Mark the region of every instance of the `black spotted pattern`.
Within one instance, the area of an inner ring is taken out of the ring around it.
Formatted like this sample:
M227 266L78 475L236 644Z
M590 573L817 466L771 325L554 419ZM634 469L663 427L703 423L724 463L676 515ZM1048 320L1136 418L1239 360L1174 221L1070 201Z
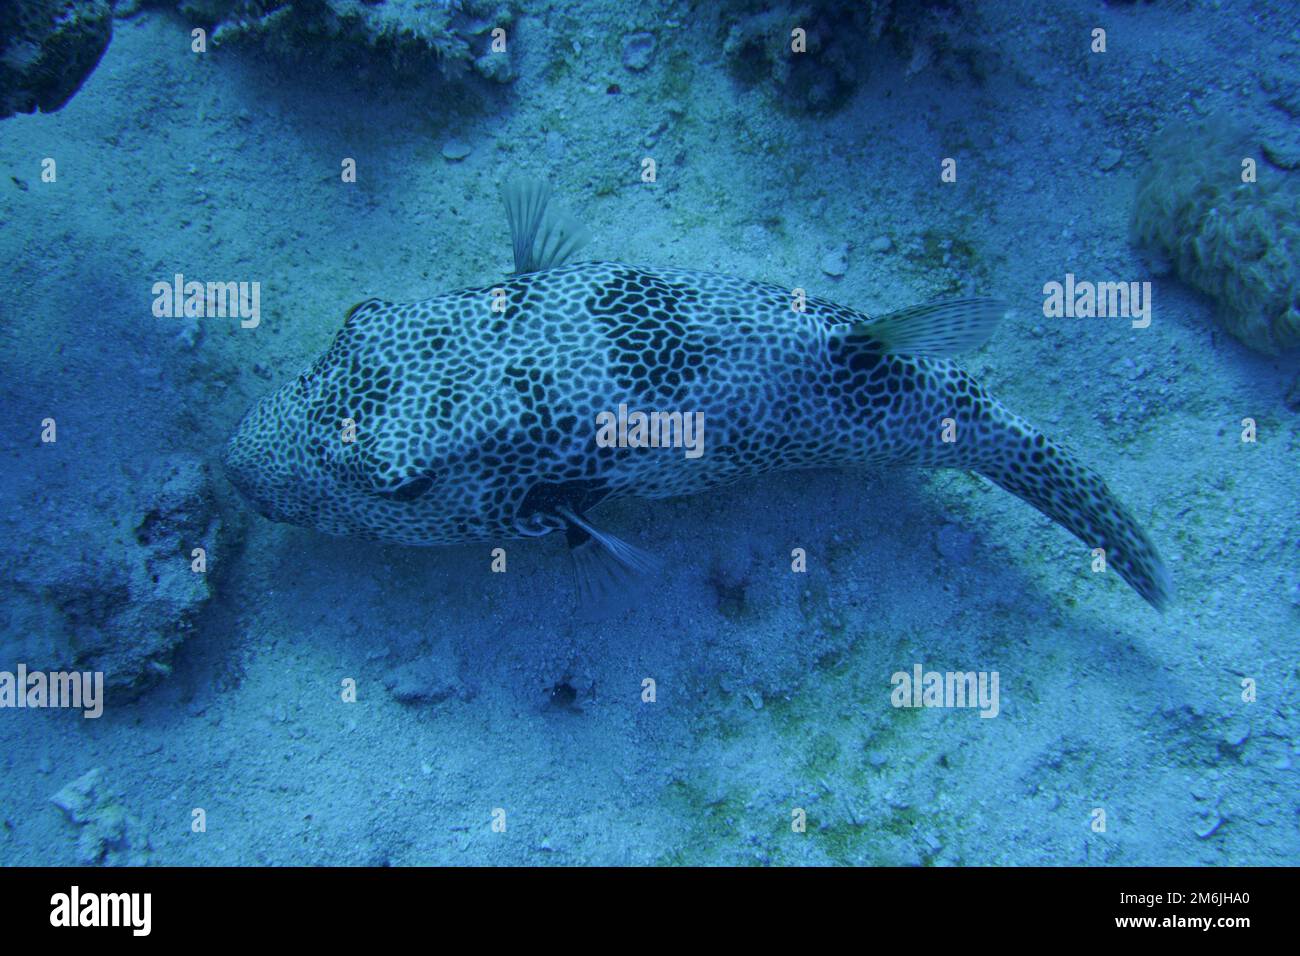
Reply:
M587 500L686 495L770 470L886 462L976 468L1110 554L1111 564L1154 604L1163 601L1169 587L1154 547L1100 481L1027 423L1008 412L952 361L888 354L867 335L843 333L870 320L865 314L810 296L797 312L794 290L721 275L596 262L530 274L405 305L369 299L354 307L330 347L307 371L253 408L227 445L226 462L231 479L266 516L326 531L421 545L505 538L560 529L564 522L544 507L562 489L588 488ZM621 403L631 411L704 413L704 454L690 460L680 448L600 448L595 441L597 413L615 412Z

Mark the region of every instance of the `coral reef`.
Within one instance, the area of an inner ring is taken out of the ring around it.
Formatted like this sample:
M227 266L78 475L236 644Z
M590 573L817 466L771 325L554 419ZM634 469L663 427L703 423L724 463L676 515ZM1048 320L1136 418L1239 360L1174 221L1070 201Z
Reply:
M1300 346L1300 179L1259 162L1250 134L1221 117L1169 127L1152 141L1149 166L1140 182L1132 220L1135 242L1167 258L1180 279L1216 300L1219 321L1236 339L1257 350L1271 355ZM1253 160L1254 182L1246 171Z
M791 111L829 112L841 106L866 75L873 48L883 42L893 42L909 57L908 76L957 51L958 24L961 13L957 0L910 3L883 0L849 3L838 0L786 3L770 3L742 0L729 18L723 53L734 76L749 85L769 80L779 104ZM792 32L796 27L805 31L806 52L796 53L792 51Z
M26 663L29 669L102 671L107 689L128 694L138 693L169 673L174 652L192 631L199 614L211 595L210 572L215 574L233 541L215 505L209 468L194 458L178 456L160 461L139 482L130 502L106 495L102 515L135 513L136 518L121 522L76 510L49 526L46 539L28 542L27 559L8 565L0 579L10 598L4 610L2 660ZM193 549L204 548L205 572L193 571Z
M515 17L509 3L499 0L245 0L179 0L178 12L197 23L212 27L213 44L255 43L287 59L307 58L335 66L355 67L358 61L374 60L385 65L398 78L426 75L434 68L447 80L464 81L475 75L496 83L508 83L515 77L508 52L491 51L492 29L509 27Z
M0 119L21 113L58 111L67 103L95 68L111 40L114 0L11 0L0 5Z

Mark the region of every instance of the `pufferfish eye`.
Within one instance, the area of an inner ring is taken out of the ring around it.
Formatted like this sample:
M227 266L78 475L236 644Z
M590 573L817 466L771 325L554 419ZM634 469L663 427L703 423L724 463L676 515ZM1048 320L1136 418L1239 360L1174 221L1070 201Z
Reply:
M415 500L425 494L433 486L433 477L428 475L418 475L410 478L395 487L376 493L381 497L396 501L407 502Z

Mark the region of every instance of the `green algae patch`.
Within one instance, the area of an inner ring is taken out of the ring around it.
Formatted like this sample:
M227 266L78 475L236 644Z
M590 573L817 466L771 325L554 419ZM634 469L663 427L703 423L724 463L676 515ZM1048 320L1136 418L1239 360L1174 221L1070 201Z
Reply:
M954 832L961 828L925 794L926 766L954 769L934 729L932 714L920 708L892 708L887 663L916 639L912 634L847 628L845 645L812 660L801 684L787 692L765 692L761 709L749 710L733 692L723 688L728 700L709 699L701 709L699 739L707 753L696 769L666 785L659 796L659 810L674 821L676 837L655 862L665 865L930 865L942 850L934 835ZM709 769L727 765L725 775Z
M687 824L680 841L656 859L656 865L679 865L686 866L729 864L744 844L744 822L751 812L748 808L748 796L732 789L710 796L698 786L683 780L673 780L665 789L662 804L679 820Z
M913 274L930 284L934 295L959 295L963 293L969 280L973 278L980 284L987 284L988 265L975 243L963 237L974 234L975 227L959 220L950 228L943 229L933 228L927 229L917 237L916 246L903 248L903 255Z
M659 89L660 102L674 101L690 103L695 76L695 66L690 54L682 50L676 50L668 56L666 67L663 71Z

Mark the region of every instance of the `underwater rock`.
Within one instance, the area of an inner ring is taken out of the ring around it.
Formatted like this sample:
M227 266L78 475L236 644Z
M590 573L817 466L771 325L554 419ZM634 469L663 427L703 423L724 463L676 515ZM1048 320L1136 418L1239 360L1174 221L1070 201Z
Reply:
M51 112L59 110L68 102L94 70L111 40L113 20L113 0L10 0L0 5L0 120L18 113Z
M651 63L655 50L655 39L652 34L645 32L636 32L624 37L622 47L622 62L625 68L631 71L637 72L645 70Z
M1180 280L1216 300L1218 321L1238 340L1262 353L1274 354L1300 346L1300 266L1294 251L1300 248L1300 177L1256 163L1255 137L1222 118L1214 117L1196 123L1175 125L1158 135L1150 147L1150 164L1140 183L1132 221L1135 242L1168 258Z
M413 661L391 669L383 678L384 687L398 700L404 703L438 703L453 697L468 701L472 696L459 677L454 659L440 653L428 653Z
M1216 811L1208 811L1202 815L1200 825L1196 827L1194 831L1198 839L1207 840L1214 836L1227 821Z
M461 140L455 139L446 141L443 146L441 152L443 157L449 161L456 162L460 161L469 156L473 149L471 145Z
M103 772L102 768L94 768L75 781L67 785L49 799L63 811L72 822L80 824L86 822L90 809L93 805L93 793L98 786Z
M215 508L210 470L196 459L180 456L159 463L144 485L150 490L134 532L136 547L124 551L117 562L102 561L103 581L78 574L68 588L51 588L51 596L83 637L77 656L78 666L105 671L106 686L137 691L169 673L173 652L192 630L197 615L211 594L207 572L192 571L192 549L203 548L205 566L215 565L223 524Z
M1280 125L1265 131L1261 144L1265 157L1275 166L1281 169L1290 170L1300 169L1300 132L1291 126L1284 127Z
M105 785L103 768L94 768L60 790L49 801L62 810L68 820L79 828L77 843L78 863L82 865L121 865L138 866L146 864L150 847L147 836L138 820L129 814L114 793Z
M825 274L834 278L840 278L847 272L848 264L848 246L843 244L825 253L821 261L821 269Z
M210 574L217 572L233 538L216 507L210 471L201 461L183 454L158 461L127 490L130 501L106 492L98 510L56 511L44 540L28 542L26 551L13 554L3 582L12 599L7 608L11 634L32 636L24 648L20 640L6 640L4 659L23 660L30 669L101 671L107 688L127 696L136 695L169 673L174 652L193 630L198 616L211 595ZM194 548L203 548L203 572L193 570Z
M1123 152L1116 148L1108 148L1101 153L1097 160L1097 167L1103 171L1111 171L1120 165L1123 159Z
M1230 721L1222 732L1223 742L1220 747L1235 755L1239 753L1251 736L1250 725L1240 721Z

